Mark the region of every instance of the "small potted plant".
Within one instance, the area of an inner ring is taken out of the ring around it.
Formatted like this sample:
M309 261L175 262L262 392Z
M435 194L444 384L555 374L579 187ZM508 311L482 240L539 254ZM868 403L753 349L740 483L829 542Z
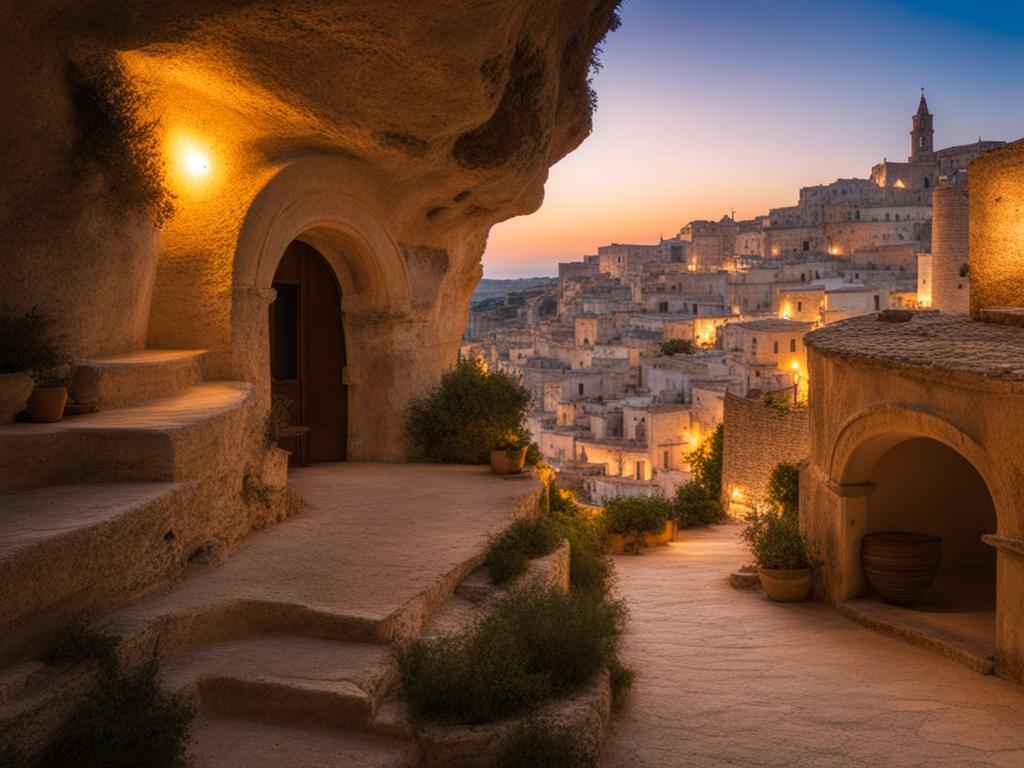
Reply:
M606 534L606 550L611 553L630 553L639 554L645 546L655 546L668 543L675 534L675 522L671 519L672 507L670 502L659 497L636 496L616 498L608 501L605 506L603 522Z
M521 473L525 464L527 451L530 444L529 439L520 432L509 432L500 440L498 444L490 453L490 462L492 469L495 473L505 475Z
M20 313L4 305L0 310L0 424L8 424L32 399L34 383L45 384L47 379L67 363L59 342L52 332L50 321L37 309ZM44 393L38 402L50 400L51 409L60 398L56 395ZM67 388L63 385L63 399L60 404L61 416L67 397Z
M36 374L36 385L28 399L27 408L29 419L36 423L52 423L62 420L69 394L67 373L58 369L53 369Z
M765 511L755 510L748 517L741 535L749 546L755 562L760 580L769 599L781 602L798 602L805 599L810 589L813 571L810 565L804 540L799 528L796 516L776 509Z

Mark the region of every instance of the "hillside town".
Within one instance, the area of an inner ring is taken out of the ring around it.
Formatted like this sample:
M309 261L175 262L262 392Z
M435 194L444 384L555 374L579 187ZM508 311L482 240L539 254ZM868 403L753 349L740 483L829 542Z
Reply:
M474 302L461 354L481 357L489 366L519 376L535 395L530 429L545 458L558 470L563 482L598 504L622 496L670 495L689 476L687 456L721 424L725 435L723 501L727 509L761 496L772 465L807 456L806 406L809 378L803 337L810 331L843 319L885 311L933 309L966 314L969 301L967 168L971 161L1004 142L982 140L935 151L933 118L923 92L911 125L911 153L906 163L884 160L872 167L869 178L850 178L800 189L798 205L776 208L752 219L691 220L673 236L652 244L608 244L579 261L559 263L557 280Z

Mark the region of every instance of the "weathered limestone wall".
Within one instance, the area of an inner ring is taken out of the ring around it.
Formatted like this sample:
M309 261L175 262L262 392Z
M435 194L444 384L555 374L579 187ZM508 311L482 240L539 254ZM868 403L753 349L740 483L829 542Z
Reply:
M970 275L962 275L963 267L968 264L968 204L967 187L963 185L951 185L937 188L933 191L932 250L932 307L944 312L966 314L970 312Z
M977 317L983 308L1008 307L1024 307L1024 139L986 153L972 163L969 170L970 252L971 286L971 314Z
M726 392L724 402L723 441L722 506L732 514L741 514L747 505L754 504L765 498L772 469L780 462L799 463L808 456L808 412L805 407L782 413L768 407L759 399L747 399Z
M401 0L286 0L219 0L179 3L46 0L0 14L0 28L12 31L0 59L4 89L15 106L0 116L0 169L6 180L0 230L8 265L0 299L23 308L37 303L57 317L75 356L93 356L148 347L208 348L206 375L253 382L262 408L268 399L267 308L275 265L290 241L299 237L322 251L339 276L349 353L350 457L398 460L405 452L401 425L406 405L454 362L490 226L539 207L549 167L585 139L591 128L589 77L592 49L614 23L615 0L545 0L473 4L444 0L409 5ZM90 166L72 180L86 134L76 125L68 78L69 62L94 63L112 55L124 65L133 83L149 97L144 115L159 120L167 186L175 196L176 215L159 235L152 223L117 203L106 167ZM206 173L192 173L187 159L197 151L206 159Z

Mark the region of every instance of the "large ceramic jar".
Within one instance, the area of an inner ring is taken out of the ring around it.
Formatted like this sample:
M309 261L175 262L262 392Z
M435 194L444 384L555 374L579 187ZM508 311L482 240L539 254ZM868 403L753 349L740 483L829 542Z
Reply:
M920 600L935 581L941 561L942 547L942 538L925 534L905 532L878 532L865 535L862 540L861 561L866 580L871 588L887 602L897 605L910 605Z

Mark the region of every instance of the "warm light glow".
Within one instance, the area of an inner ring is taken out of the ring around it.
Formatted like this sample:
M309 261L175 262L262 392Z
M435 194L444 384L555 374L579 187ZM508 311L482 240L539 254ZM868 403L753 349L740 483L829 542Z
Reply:
M800 366L798 361L794 361L791 366L795 371L799 371Z
M894 187L900 189L904 189L906 185L905 184L902 180L898 180L894 183Z
M210 172L210 164L208 158L202 153L197 150L188 150L183 159L185 167L189 174L199 177L207 176Z

